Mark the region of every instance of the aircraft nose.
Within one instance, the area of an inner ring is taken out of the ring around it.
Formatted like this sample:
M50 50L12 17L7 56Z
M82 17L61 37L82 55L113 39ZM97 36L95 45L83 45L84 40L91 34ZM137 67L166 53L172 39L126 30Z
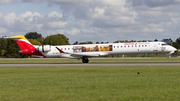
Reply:
M177 49L171 46L170 49L171 53L170 51L171 54L175 52Z
M174 51L178 50L176 48L172 47L172 50Z

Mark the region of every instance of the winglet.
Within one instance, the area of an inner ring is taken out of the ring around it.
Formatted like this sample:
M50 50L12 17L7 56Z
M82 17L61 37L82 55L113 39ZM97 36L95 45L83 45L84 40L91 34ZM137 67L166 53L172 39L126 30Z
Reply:
M60 49L57 47L55 47L59 50L60 54L65 53L65 52Z

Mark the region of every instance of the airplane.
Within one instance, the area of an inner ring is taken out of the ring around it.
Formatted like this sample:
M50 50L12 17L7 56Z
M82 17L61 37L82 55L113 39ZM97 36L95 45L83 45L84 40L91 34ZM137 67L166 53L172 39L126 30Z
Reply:
M15 39L16 41L16 42L20 48L22 50L19 52L27 55L31 55L37 57L51 58L55 57L59 57L75 59L82 59L82 63L87 63L89 62L88 58L97 57L101 57L111 55L131 54L136 54L155 53L167 53L169 58L170 53L171 54L174 53L177 49L169 45L164 42L141 42L123 43L117 43L99 44L93 44L75 45L60 45L56 46L46 45L39 46L37 45L33 45L22 35L14 35L16 36L8 37L6 38Z

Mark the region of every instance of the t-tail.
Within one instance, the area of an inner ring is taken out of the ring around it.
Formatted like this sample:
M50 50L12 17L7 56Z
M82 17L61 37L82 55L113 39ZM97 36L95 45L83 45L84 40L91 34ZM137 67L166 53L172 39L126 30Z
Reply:
M16 36L9 37L7 38L14 39L15 39L16 43L17 43L21 50L20 52L27 55L41 56L45 57L41 52L37 51L36 52L36 47L29 42L23 35L14 35Z

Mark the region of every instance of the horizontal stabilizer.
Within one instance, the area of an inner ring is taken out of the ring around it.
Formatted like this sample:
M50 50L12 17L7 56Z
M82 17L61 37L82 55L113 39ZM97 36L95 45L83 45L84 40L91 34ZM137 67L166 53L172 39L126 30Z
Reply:
M5 37L5 39L21 39L23 37Z

